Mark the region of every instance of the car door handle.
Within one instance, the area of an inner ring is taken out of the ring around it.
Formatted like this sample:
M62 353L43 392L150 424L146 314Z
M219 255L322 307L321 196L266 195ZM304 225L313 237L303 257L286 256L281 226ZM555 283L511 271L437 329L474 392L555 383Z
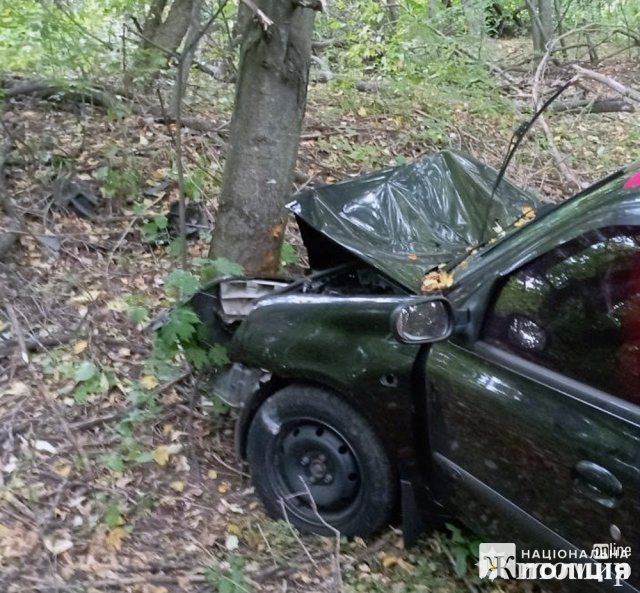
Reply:
M601 505L607 508L614 508L618 503L623 491L621 482L607 469L591 461L581 460L574 467L574 487L577 492L587 497Z

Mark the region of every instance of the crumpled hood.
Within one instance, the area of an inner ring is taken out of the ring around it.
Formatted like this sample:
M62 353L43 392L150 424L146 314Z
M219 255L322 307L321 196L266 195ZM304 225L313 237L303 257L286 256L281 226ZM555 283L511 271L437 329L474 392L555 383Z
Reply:
M455 151L443 151L420 159L412 163L376 172L339 183L303 192L295 196L288 207L297 217L302 227L308 225L336 244L375 267L413 292L419 292L422 278L425 272L439 265L464 256L470 249L488 240L496 234L492 227L497 223L504 229L519 218L527 206L536 209L540 200L504 179L491 202L491 194L497 175L495 170L466 154ZM310 263L321 262L327 243L307 242L303 228L303 237L309 251Z

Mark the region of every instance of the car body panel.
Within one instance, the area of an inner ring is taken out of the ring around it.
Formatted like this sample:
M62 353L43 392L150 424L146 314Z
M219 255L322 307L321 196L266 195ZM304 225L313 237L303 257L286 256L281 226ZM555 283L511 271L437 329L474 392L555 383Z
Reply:
M408 299L403 296L381 297L354 297L290 294L261 300L236 332L229 351L230 357L248 366L264 369L283 380L316 383L330 388L346 397L377 427L380 435L398 455L406 455L400 449L412 449L416 446L410 439L407 443L407 428L412 422L412 371L419 347L400 343L392 335L390 321L391 314L396 307Z
M607 400L610 396L596 392L583 397L586 386L546 370L534 379L515 356L501 356L502 352L492 346L471 350L446 342L433 346L429 359L430 407L438 423L431 423L432 449L439 462L435 464L444 476L450 476L453 467L462 470L494 492L496 497L504 498L562 538L581 549L591 550L593 544L610 541L610 525L620 526L623 536L620 544L640 548L640 525L633 519L640 515L640 502L635 493L640 491L640 408L628 404L626 418L595 404L600 398ZM478 505L475 485L458 478L452 498L458 515L481 532L492 533L497 537L513 537L513 526L506 521L499 527ZM622 481L622 497L603 496L606 506L585 495L575 471L577 465L584 460L605 468ZM632 574L640 574L640 558L632 558Z

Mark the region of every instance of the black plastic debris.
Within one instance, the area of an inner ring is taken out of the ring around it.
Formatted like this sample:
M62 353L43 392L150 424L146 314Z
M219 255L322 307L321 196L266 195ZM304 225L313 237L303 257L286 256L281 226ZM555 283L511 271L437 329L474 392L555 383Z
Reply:
M90 184L71 175L59 176L54 182L50 198L52 204L63 210L72 211L79 215L90 219L95 218L96 212L99 202L94 189Z

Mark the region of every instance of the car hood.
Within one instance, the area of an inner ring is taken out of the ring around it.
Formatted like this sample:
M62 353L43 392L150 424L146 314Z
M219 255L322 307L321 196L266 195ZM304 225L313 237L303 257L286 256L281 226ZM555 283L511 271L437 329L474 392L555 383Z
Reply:
M422 279L426 271L465 256L470 250L488 241L497 233L496 224L505 229L521 217L525 208L537 208L541 203L538 198L518 188L506 179L502 181L492 200L491 195L498 174L495 170L466 154L455 151L443 151L420 159L412 163L375 172L346 181L303 192L295 196L288 208L297 216L312 268L320 269L339 263L339 253L345 250L371 265L413 292L419 292Z

